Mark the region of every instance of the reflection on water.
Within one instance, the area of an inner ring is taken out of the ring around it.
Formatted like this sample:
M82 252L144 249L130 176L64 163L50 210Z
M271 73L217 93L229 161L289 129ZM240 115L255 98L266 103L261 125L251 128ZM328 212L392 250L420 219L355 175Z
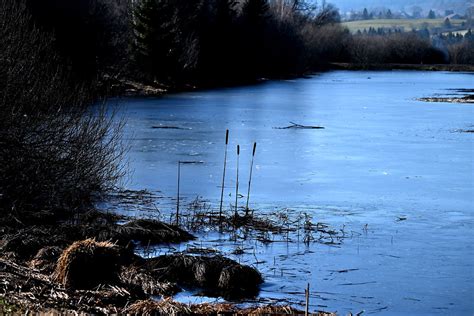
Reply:
M313 308L328 310L401 314L468 314L474 312L473 225L473 185L474 143L472 134L457 132L461 129L472 129L474 116L472 105L418 102L416 98L452 92L446 89L473 88L473 74L405 71L383 72L354 72L336 71L298 80L267 82L258 85L184 93L158 98L137 98L121 100L122 108L127 118L126 135L132 146L129 156L134 171L126 187L161 191L161 196L176 196L177 161L198 161L203 163L181 165L181 193L189 202L199 194L214 207L218 205L224 152L225 129L230 129L230 136L225 201L227 208L235 200L236 146L240 143L240 194L246 194L253 141L258 143L253 173L250 206L262 212L287 208L311 213L316 220L359 233L338 246L275 243L256 248L259 259L272 263L258 265L267 278L261 296L274 297L282 296L302 301L305 284L309 281L314 292ZM210 232L199 242L230 255L235 245L213 243ZM290 123L324 126L326 129L277 129ZM172 210L174 201L163 199L156 205L162 213ZM250 263L256 261L252 256L230 256L235 259Z

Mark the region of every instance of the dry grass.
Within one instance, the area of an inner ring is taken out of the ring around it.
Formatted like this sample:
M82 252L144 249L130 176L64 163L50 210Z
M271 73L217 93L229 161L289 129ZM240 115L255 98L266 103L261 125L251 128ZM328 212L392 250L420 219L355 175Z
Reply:
M62 248L55 246L47 246L40 249L33 259L29 262L29 266L33 268L37 269L48 274L54 271L56 264L55 264L62 252Z
M144 268L148 271L153 271L153 275L161 281L174 282L184 285L203 288L214 295L222 296L229 299L242 298L249 298L254 297L258 294L259 286L263 281L262 277L257 270L249 266L241 265L233 260L220 256L207 257L203 256L194 256L177 254L162 256L146 260Z
M222 290L227 297L239 297L242 293L246 293L251 294L253 290L255 295L257 291L256 286L262 283L262 278L259 272L253 268L244 265L234 264L225 267L221 270L218 281L218 288Z
M79 290L65 288L61 285L52 281L48 275L26 266L20 265L0 257L0 278L2 282L3 295L8 303L15 305L19 310L28 311L41 314L92 314L106 314L115 313L136 300L146 298L143 294L130 288L126 288L116 285L99 286L91 290Z
M192 312L188 305L183 304L172 300L168 298L158 302L151 300L145 300L139 301L133 304L124 310L125 314L136 315L142 315L146 316L157 315L191 315Z
M155 295L170 296L180 292L180 288L174 283L168 282L162 282L158 281L156 277L152 276L149 272L134 266L129 266L127 267L123 267L120 274L120 280L125 284L135 286L141 288L145 294L151 295Z
M274 316L281 315L305 315L304 311L299 310L287 305L271 305L239 309L235 304L212 304L208 303L188 305L174 301L169 298L161 301L145 300L136 302L124 310L125 313L135 315L204 315L208 316L213 315L270 315ZM321 312L316 312L309 315L318 316L335 316L337 314Z
M159 221L148 219L137 219L139 220L134 220L122 226L117 226L114 231L120 238L124 238L130 240L139 241L143 243L161 243L165 242L167 243L187 241L194 239L194 236L174 225L168 225Z
M226 303L203 303L201 304L194 304L190 306L192 310L193 314L200 315L214 315L231 314L235 313L238 309L237 308L234 304Z
M55 246L63 249L70 245L73 241L88 239L94 239L97 241L111 241L121 246L128 246L133 247L133 242L139 241L144 245L152 245L160 243L170 243L186 241L195 238L191 234L177 227L154 220L133 220L124 225L120 225L115 222L119 219L115 216L98 212L89 212L70 222L39 224L39 226L29 226L25 227L15 222L2 220L0 224L2 235L0 238L0 251L11 254L11 256L21 261L29 261L33 259L42 248Z
M98 242L93 239L89 239L81 241L77 241L63 251L57 263L53 276L53 280L61 284L66 287L82 289L91 288L98 285L116 283L118 279L119 272L120 252L119 248L115 244L108 242Z

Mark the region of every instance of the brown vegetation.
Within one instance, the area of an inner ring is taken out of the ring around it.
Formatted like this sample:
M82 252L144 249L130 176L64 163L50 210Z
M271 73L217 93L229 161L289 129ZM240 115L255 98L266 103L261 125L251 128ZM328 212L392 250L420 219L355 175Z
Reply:
M12 219L4 219L0 224L1 237L0 248L3 254L20 261L33 259L40 256L42 263L47 256L39 253L43 251L47 253L52 249L64 249L74 241L92 238L98 241L111 241L123 247L133 248L135 241L148 245L186 241L194 239L192 235L176 226L170 225L154 220L133 220L124 225L117 224L118 217L96 211L90 211L81 215L73 222L65 222L59 223L54 220L43 222L38 220L35 226L29 225L25 227ZM43 247L58 247L56 248L45 248Z
M62 252L62 248L57 246L47 246L40 249L34 257L29 263L30 267L38 270L43 273L48 274L52 273L56 268L56 263L60 256Z
M232 299L246 297L253 297L257 295L259 290L259 286L263 281L262 277L257 270L249 266L241 265L230 259L220 256L207 257L205 256L178 255L166 255L146 260L141 267L147 271L151 271L154 277L161 281L174 282L184 285L201 288L209 295L216 296L221 296Z
M123 238L131 240L139 241L143 243L152 243L152 244L165 242L169 243L187 241L195 238L191 234L174 225L169 225L159 221L146 219L136 219L138 220L133 220L121 226L115 226L115 234L117 235L117 239L123 239ZM111 240L115 239L112 235Z
M148 271L135 265L121 267L123 268L120 274L120 280L125 284L131 286L135 286L142 289L145 294L152 295L160 295L166 297L171 296L181 291L177 284L172 282L160 281L154 275Z
M111 285L103 285L90 290L65 289L62 285L52 282L51 277L38 271L2 258L0 256L0 276L3 286L3 296L8 303L12 304L16 307L17 312L24 311L67 313L68 312L83 312L97 314L108 314L112 312L116 312L130 303L139 299L145 299L144 295L130 288L126 289L123 287Z
M115 312L139 299L144 299L152 295L170 296L182 290L180 286L197 288L211 295L221 295L234 298L251 297L255 296L262 281L260 274L253 268L240 265L235 261L219 256L212 257L198 256L172 255L148 259L141 258L133 253L135 237L144 239L149 244L182 240L188 240L193 237L184 231L172 226L153 220L136 220L124 225L117 225L117 216L96 212L90 212L79 216L74 224L63 222L44 224L39 223L36 227L19 228L21 224L11 219L5 219L0 226L2 233L0 242L1 250L0 263L1 271L0 275L6 284L4 295L8 301L20 307L40 311L52 308L64 311L68 310L106 313ZM108 241L111 235L120 242L114 244ZM86 236L99 239L82 239ZM246 281L240 282L243 277Z
M53 281L57 282L66 287L78 289L90 289L101 284L114 284L118 282L119 266L121 258L120 250L116 245L109 242L98 242L92 239L89 239L81 241L77 241L63 251L57 263L53 276Z
M194 304L188 305L177 302L170 299L166 299L158 302L149 300L138 301L125 309L125 313L133 315L200 315L204 316L219 315L266 315L270 316L291 315L305 315L305 312L286 305L270 305L247 308L239 308L232 304L210 304L206 303L202 304ZM334 316L337 314L321 312L317 312L315 313L309 313L309 315L316 316Z
M165 299L158 302L157 301L147 300L139 301L135 303L128 307L125 311L126 314L137 315L171 315L175 316L180 315L192 315L192 310L188 305L177 302L170 299Z

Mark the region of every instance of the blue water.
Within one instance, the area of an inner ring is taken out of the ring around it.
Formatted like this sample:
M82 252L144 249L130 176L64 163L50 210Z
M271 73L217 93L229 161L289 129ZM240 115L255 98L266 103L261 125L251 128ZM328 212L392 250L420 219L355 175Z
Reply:
M237 256L229 254L235 245L228 243L216 243L212 233L202 235L199 243L217 248L234 259L251 264L255 261L253 251L262 263L258 265L266 279L261 296L274 298L285 297L296 302L303 300L306 283L311 282L312 308L346 313L363 311L367 314L427 314L472 315L474 311L474 219L474 134L458 132L463 129L474 129L474 106L467 104L420 102L416 98L456 93L447 89L474 88L474 74L458 73L405 71L362 72L334 71L304 79L264 82L258 85L174 94L158 98L129 98L120 100L120 113L126 117L125 137L131 147L128 157L133 171L125 185L129 188L156 191L163 197L156 207L163 213L173 211L176 188L177 161L195 161L201 163L181 165L181 194L185 203L201 195L214 209L218 205L224 153L225 130L230 129L227 177L224 203L227 208L235 200L236 144L241 145L240 166L240 205L245 203L252 145L255 140L257 145L249 206L262 212L287 208L292 212L306 211L316 220L354 233L337 248L320 244L276 243L265 246L246 245L255 248L250 255ZM320 125L326 129L275 129L289 124ZM183 129L157 129L152 126L173 126ZM345 269L358 269L343 273L333 271Z

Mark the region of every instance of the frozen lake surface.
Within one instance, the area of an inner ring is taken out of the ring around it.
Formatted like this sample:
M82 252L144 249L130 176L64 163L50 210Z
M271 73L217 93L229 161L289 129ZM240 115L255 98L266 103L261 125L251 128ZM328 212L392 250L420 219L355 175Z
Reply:
M128 188L155 191L161 196L156 205L162 214L173 213L177 186L177 161L200 161L181 166L181 193L184 205L199 196L214 208L218 207L224 152L225 129L230 131L225 207L229 209L235 198L236 145L240 143L240 193L246 196L252 145L255 140L258 144L253 173L250 207L261 213L287 209L289 213L308 212L315 222L323 222L335 229L343 229L349 236L339 246L300 242L260 244L254 241L231 242L223 240L214 232L201 232L199 240L189 245L214 248L235 260L254 265L264 274L265 282L260 295L267 298L285 298L296 304L303 301L305 284L310 281L312 309L336 311L343 315L350 311L380 314L427 314L471 315L474 311L474 183L474 134L459 131L474 128L474 107L469 104L431 103L419 102L417 98L456 93L453 89L474 88L474 74L407 71L361 72L333 71L302 79L264 82L258 85L174 94L158 98L129 98L120 100L120 113L127 117L126 138L130 143L130 166L134 171L127 184ZM320 125L326 129L275 129L289 124ZM240 255L232 254L236 247L251 249ZM200 301L188 295L180 295L181 300ZM144 216L148 214L128 210L131 215ZM245 205L245 196L238 203ZM183 243L181 250L189 246Z

